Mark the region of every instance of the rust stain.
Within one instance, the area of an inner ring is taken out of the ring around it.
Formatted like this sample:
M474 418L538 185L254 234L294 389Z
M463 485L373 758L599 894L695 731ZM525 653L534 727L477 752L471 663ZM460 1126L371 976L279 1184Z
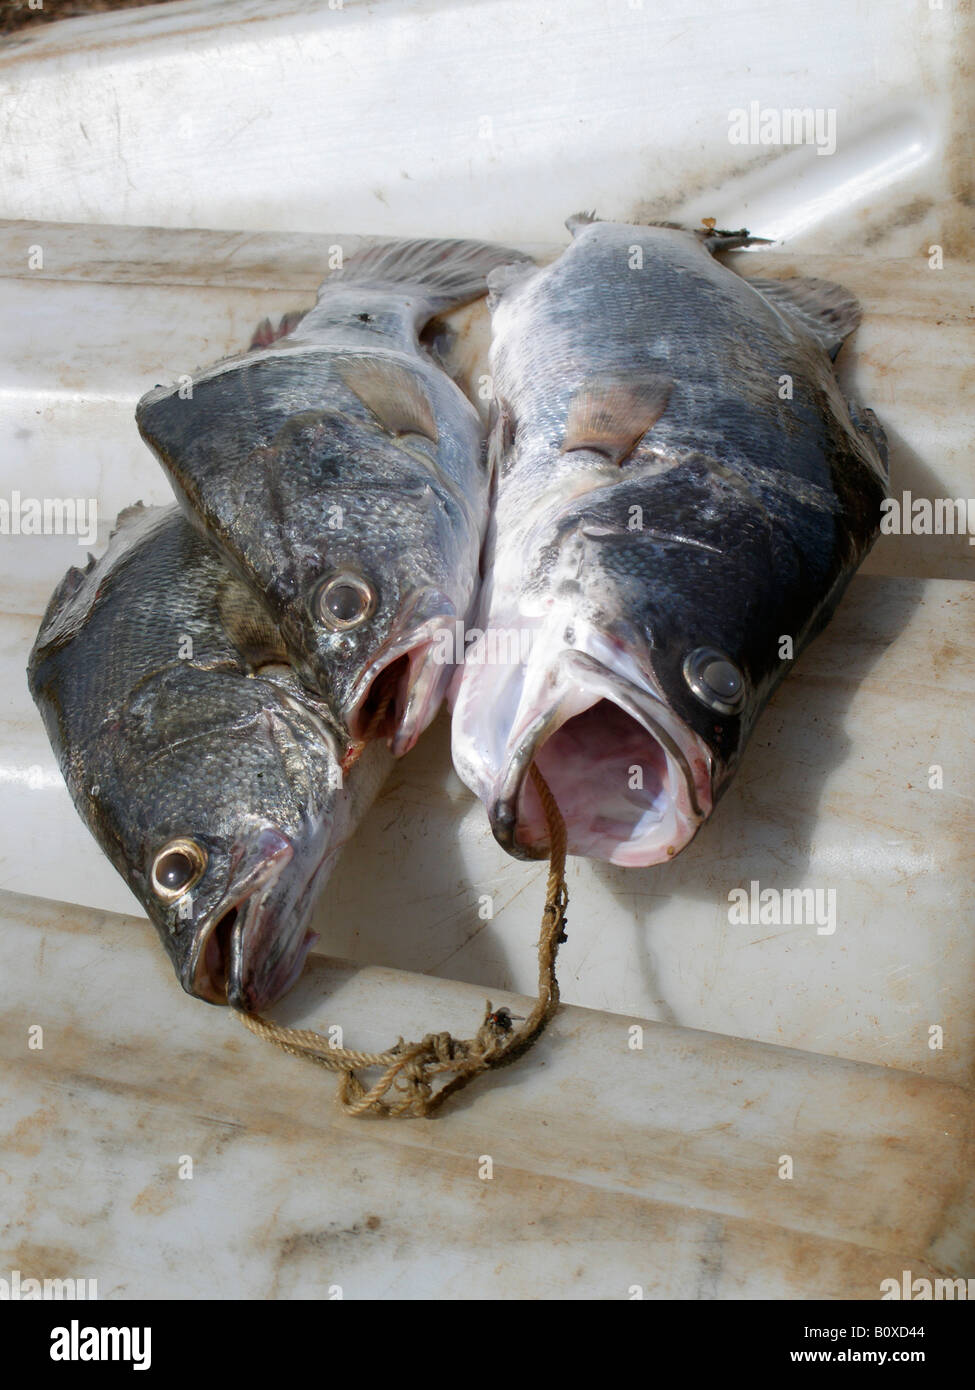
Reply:
M10 1257L10 1269L20 1269L22 1279L57 1279L90 1277L90 1266L73 1248L41 1244L24 1240L12 1250Z
M954 668L959 661L967 656L967 652L958 644L946 638L942 642L937 650L933 650L931 654L932 675L936 677L943 675Z
M166 1211L173 1205L174 1195L171 1185L166 1186L158 1182L145 1187L132 1202L131 1209L135 1212L151 1215L159 1215Z
M57 1118L57 1108L53 1106L43 1108L24 1118L17 1123L6 1138L6 1147L24 1156L33 1157L40 1153L47 1136L46 1132Z

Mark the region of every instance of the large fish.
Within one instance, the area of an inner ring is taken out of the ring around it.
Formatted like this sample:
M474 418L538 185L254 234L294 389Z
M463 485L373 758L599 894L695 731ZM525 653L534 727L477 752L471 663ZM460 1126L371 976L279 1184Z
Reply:
M303 682L327 699L352 736L384 735L397 755L407 751L434 717L452 673L443 636L466 618L475 595L480 551L487 518L488 480L479 415L467 397L421 344L418 335L434 317L484 294L490 269L523 257L508 249L470 241L397 241L358 253L324 282L315 305L290 333L196 376L190 391L158 387L140 401L136 420L193 518L216 540L233 566L268 605Z
M331 725L325 706L309 697L286 664L272 624L250 593L176 507L131 510L123 516L103 558L68 573L50 602L29 661L29 681L75 805L96 839L146 909L186 991L208 1001L259 1012L297 980L313 937L307 919L337 855L392 764L392 756L379 741L357 750Z
M629 866L659 863L681 850L712 811L769 696L803 646L823 627L876 536L887 482L884 434L870 411L849 406L838 389L831 360L858 320L858 305L845 290L819 279L747 280L723 265L711 253L748 243L747 233L690 233L672 227L611 224L580 216L569 221L574 241L545 269L499 271L491 278L497 491L478 625L454 698L453 753L458 774L486 802L496 839L518 857L547 854L547 826L528 770L534 760L548 781L567 823L569 852Z

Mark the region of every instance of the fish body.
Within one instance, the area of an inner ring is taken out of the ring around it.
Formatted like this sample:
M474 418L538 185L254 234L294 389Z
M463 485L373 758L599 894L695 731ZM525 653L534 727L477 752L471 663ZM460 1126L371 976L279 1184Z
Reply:
M186 991L211 1002L260 1011L294 984L313 940L306 927L315 899L340 851L392 764L391 755L380 742L352 751L324 705L309 696L283 659L280 641L265 610L176 506L129 509L100 559L67 574L49 604L30 657L28 679L75 805L93 835L146 909Z
M513 854L532 858L548 853L546 824L528 769L536 761L566 818L570 852L626 865L661 863L684 847L713 809L768 698L802 648L824 625L877 534L887 484L884 436L871 412L848 405L838 388L831 360L860 317L855 301L840 287L818 280L749 281L720 263L711 252L747 243L748 236L606 223L579 216L568 223L575 239L558 260L543 269L500 271L491 279L495 420L490 447L498 475L475 640L453 690L453 756L459 776L485 801L496 837Z
M327 701L351 735L385 734L397 755L407 751L435 715L452 673L438 636L468 616L475 593L489 498L481 421L471 401L421 345L418 334L436 316L485 293L488 270L521 257L517 252L472 241L407 241L374 247L352 257L322 285L317 304L286 334L196 376L190 392L160 387L144 396L137 410L138 427L166 470L182 503L271 612L302 682Z

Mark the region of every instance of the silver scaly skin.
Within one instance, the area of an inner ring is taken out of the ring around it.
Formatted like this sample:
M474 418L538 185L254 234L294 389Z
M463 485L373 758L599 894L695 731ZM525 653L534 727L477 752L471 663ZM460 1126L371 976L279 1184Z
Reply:
M30 657L28 679L76 807L90 831L146 909L186 991L210 1002L261 1012L296 981L313 938L306 927L314 902L338 855L393 763L382 742L352 749L322 703L308 696L285 661L279 638L266 612L177 508L135 508L123 513L105 556L67 574L49 604Z
M434 317L484 294L490 269L525 257L505 248L467 241L401 241L358 252L324 282L316 304L289 334L196 376L190 396L163 386L145 395L136 412L140 430L164 466L191 520L203 528L271 612L301 680L327 701L352 736L384 735L397 755L407 752L434 716L452 673L438 638L468 616L474 598L488 507L488 480L481 423L472 403L420 343L419 334Z
M663 862L688 844L730 779L757 718L791 661L780 656L782 637L791 637L794 657L826 622L876 536L887 486L884 436L871 411L847 405L838 388L831 360L860 318L857 303L840 287L818 280L745 280L712 254L750 243L749 235L603 223L581 215L568 223L575 239L558 260L541 270L505 269L491 276L495 418L491 447L496 471L496 504L486 546L486 573L477 624L486 637L472 646L454 687L453 754L458 774L485 802L499 843L521 858L548 853L545 821L528 770L536 760L568 822L569 852L633 866Z

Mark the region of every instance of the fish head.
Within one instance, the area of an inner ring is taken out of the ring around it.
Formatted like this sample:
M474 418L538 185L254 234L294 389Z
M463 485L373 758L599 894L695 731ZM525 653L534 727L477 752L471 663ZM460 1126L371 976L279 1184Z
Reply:
M186 670L167 673L137 692L126 713L125 740L104 729L89 764L100 768L87 810L90 823L155 925L185 991L203 1000L259 1012L285 993L298 978L314 936L306 930L318 883L341 839L341 745L306 699L292 673L243 680L236 672Z
M315 469L328 502L315 501L300 523L301 545L291 532L289 563L270 576L266 594L300 678L326 700L353 739L384 738L397 756L408 751L434 717L452 675L453 636L472 599L480 541L479 526L471 509L437 467L435 445L420 435L399 438L335 416L315 427L322 432Z
M661 475L659 489L648 476L590 492L571 506L556 507L526 527L520 539L525 560L505 593L504 556L496 557L493 591L483 602L520 632L521 650L471 651L454 693L453 748L458 773L485 800L498 842L519 857L544 857L549 851L550 832L529 769L534 762L547 781L567 826L569 852L636 867L665 861L689 844L728 782L759 713L807 634L816 609L804 595L816 592L834 542L834 519L829 506L810 503L786 526L773 498L760 499L704 457Z
M410 748L436 713L451 675L439 637L467 614L476 583L487 496L487 470L481 458L481 428L475 408L443 373L433 373L430 395L415 370L351 355L270 354L200 380L188 401L161 387L141 400L137 415L140 429L171 478L189 519L217 543L230 565L267 606L303 683L327 701L352 737L383 735L397 755Z

